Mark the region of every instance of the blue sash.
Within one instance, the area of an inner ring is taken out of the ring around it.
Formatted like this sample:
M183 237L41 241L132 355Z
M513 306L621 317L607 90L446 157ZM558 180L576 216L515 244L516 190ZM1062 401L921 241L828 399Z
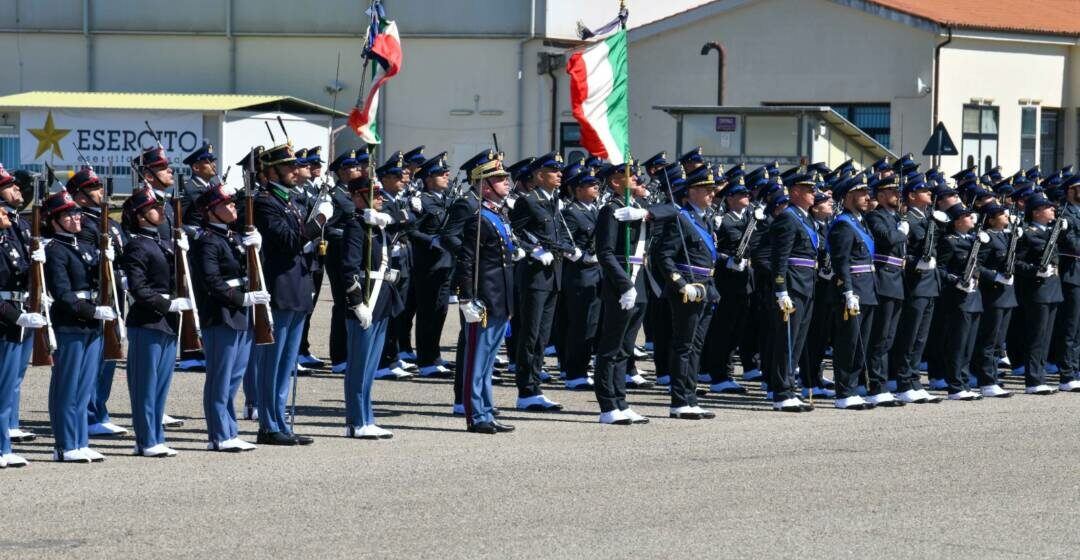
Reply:
M698 235L704 242L710 253L712 258L712 262L716 262L718 255L714 240L711 234L697 222L688 210L684 207L679 211L686 216Z
M816 251L819 246L819 238L815 229L795 210L792 207L788 206L785 211L793 215L806 231L810 238L813 247Z
M835 227L838 222L843 221L847 222L850 226L857 234L867 249L872 260L875 253L875 244L873 238L858 224L856 219L852 217L852 215L847 212L842 212L836 219L830 229L830 233L833 227Z
M507 229L500 216L486 208L482 208L481 212L483 216L498 232L509 251L513 252L515 249L514 245Z

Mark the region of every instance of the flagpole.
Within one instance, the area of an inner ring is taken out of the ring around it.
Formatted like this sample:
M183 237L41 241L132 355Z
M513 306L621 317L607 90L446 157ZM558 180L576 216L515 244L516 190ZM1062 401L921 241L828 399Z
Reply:
M629 145L629 125L627 128L627 149L624 155L625 171L624 202L626 207L630 208L632 199L631 188L631 159ZM624 222L624 233L625 247L624 251L626 272L628 276L632 276L631 251L630 247L631 241L631 227L629 222ZM629 42L627 37L626 51L627 69L627 103L629 103ZM620 0L619 5L619 14L621 16L625 7L625 0ZM626 20L622 19L620 26L621 30L625 32L626 28Z
M368 223L365 262L365 303L373 308L375 302L370 302L372 283L371 279L373 254L372 246L374 234L374 228ZM369 21L364 41L364 63L362 68L360 89L354 108L359 107L363 98L367 76L367 72L371 61L370 52L368 48L371 37L371 25ZM368 176L369 186L368 207L374 213L374 199L375 183L373 158L376 157L369 148L368 167ZM377 18L376 4L378 0L373 0L369 7L372 12L372 18Z

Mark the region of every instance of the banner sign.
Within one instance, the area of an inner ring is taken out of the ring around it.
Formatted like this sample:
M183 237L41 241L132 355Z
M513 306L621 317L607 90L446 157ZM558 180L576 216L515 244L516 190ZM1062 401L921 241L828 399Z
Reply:
M76 166L79 162L79 150L94 167L125 166L143 150L155 145L155 140L143 121L149 121L171 161L178 162L203 143L203 114L199 112L55 109L51 110L20 110L20 163L24 165L47 162L57 166Z

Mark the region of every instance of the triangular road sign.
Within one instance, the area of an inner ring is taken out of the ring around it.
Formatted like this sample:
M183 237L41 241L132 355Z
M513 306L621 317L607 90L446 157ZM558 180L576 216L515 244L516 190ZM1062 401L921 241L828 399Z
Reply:
M935 127L934 130L922 152L923 156L939 156L943 155L952 156L959 155L957 148L946 129L943 123L939 122Z

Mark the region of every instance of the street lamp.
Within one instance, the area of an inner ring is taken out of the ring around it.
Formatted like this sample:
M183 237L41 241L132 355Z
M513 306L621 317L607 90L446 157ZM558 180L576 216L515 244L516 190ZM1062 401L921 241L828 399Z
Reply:
M707 56L711 50L715 50L718 54L717 93L717 105L722 106L724 97L725 67L726 50L723 46L716 42L708 42L703 45L700 52L700 55Z

